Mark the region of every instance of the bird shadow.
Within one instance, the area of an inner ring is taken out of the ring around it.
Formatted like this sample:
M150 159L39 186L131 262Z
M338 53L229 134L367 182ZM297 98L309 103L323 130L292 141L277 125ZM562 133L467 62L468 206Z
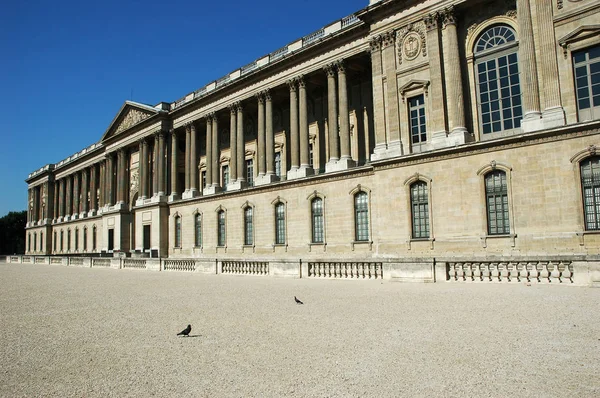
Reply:
M197 334L195 335L191 335L185 336L183 337L190 338L200 337L203 335Z

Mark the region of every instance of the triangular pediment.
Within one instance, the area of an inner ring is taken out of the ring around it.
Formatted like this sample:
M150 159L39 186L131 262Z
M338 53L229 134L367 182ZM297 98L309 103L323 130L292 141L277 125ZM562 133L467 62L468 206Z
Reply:
M579 27L570 33L558 40L559 44L564 47L565 45L585 39L589 37L594 37L600 34L600 25L585 25Z
M120 134L147 119L153 116L159 112L158 110L150 106L130 101L126 101L117 114L109 126L102 138L103 141L110 137Z

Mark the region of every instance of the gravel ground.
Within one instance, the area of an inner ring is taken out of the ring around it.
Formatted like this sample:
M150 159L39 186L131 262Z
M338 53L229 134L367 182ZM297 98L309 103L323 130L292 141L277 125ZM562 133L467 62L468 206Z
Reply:
M406 284L372 281L307 280L66 267L61 266L0 264L0 396L119 397L123 396L196 397L439 397L600 397L600 289L559 286L512 284ZM190 338L175 335L190 322L193 327ZM293 295L305 301L305 305L295 305Z

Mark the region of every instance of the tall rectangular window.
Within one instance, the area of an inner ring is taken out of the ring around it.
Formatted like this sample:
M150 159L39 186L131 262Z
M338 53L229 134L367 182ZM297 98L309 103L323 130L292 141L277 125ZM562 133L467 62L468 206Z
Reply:
M279 202L275 207L275 244L285 244L285 207L284 203Z
M368 200L368 194L365 192L359 192L354 196L355 218L355 241L368 241L369 237L369 233Z
M244 245L253 245L253 208L249 206L244 209Z
M309 144L309 166L314 169L314 146L312 142L310 143Z
M429 221L428 194L428 187L426 183L422 181L417 181L410 186L412 226L412 238L415 239L429 238L430 234Z
M600 230L600 156L595 156L581 162L580 166L584 212L585 228L587 230Z
M247 174L246 179L248 186L254 186L254 174L253 163L253 159L247 159L246 162L246 168Z
M229 183L229 167L228 165L224 165L223 167L222 165L222 174L223 190L226 190L227 186Z
M181 218L180 216L176 216L174 220L175 224L175 247L180 248L181 246Z
M97 230L95 225L93 226L92 237L92 250L95 251L97 250Z
M222 210L218 212L218 246L225 246L226 239L225 218L225 212Z
M205 189L206 187L206 171L202 171L201 173L202 183L202 189Z
M314 198L311 203L312 229L312 243L324 243L323 206L323 200L320 198Z
M44 236L43 232L40 232L40 251L44 251L44 247L43 240Z
M112 252L114 249L114 229L112 228L110 229L108 229L108 251Z
M77 252L79 249L79 231L77 227L75 230L75 251Z
M37 250L37 233L34 232L33 238L34 252L38 251Z
M281 152L276 152L275 155L275 175L280 178L281 176Z
M202 215L200 214L196 214L195 217L195 246L197 247L201 247L202 245Z
M68 230L67 233L67 251L70 251L71 249L71 230Z
M573 62L575 79L577 102L577 106L579 121L591 120L600 118L600 45L573 53Z
M510 234L509 216L508 193L506 174L504 171L497 170L489 173L485 177L485 186L488 224L488 235L494 235Z
M63 252L64 250L64 232L62 229L60 232L60 251Z
M53 236L53 251L56 252L57 250L57 233L58 232L54 231Z
M87 226L83 231L83 251L87 251Z
M422 143L427 141L426 125L425 108L424 95L420 95L409 99L409 119L411 135L411 140L412 144L417 144Z

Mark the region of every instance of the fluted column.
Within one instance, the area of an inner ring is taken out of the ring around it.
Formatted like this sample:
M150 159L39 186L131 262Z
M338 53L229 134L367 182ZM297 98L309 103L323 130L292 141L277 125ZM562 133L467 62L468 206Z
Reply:
M80 213L80 172L78 171L74 173L73 180L73 209L72 213L74 217L78 217Z
M375 145L371 156L373 160L381 159L386 157L385 153L387 149L385 118L385 109L383 69L382 52L381 53L382 39L379 35L370 39L370 45L372 76L373 106L373 111L375 134Z
M115 153L108 153L107 160L107 181L108 191L106 203L109 207L115 204L116 190L115 183L115 167L116 163L115 158Z
M266 164L265 157L265 130L264 97L264 93L261 92L256 95L258 102L258 118L257 116L258 124L258 135L258 143L257 147L258 151L258 179L256 180L261 180L265 173L265 168Z
M122 195L122 189L123 179L122 181L123 173L123 150L118 148L116 156L116 169L115 173L116 177L115 198L115 204L119 205L124 202Z
M40 218L39 215L39 198L40 196L39 191L39 187L34 187L33 190L33 220L32 220L36 225Z
M275 166L274 162L275 154L275 149L273 125L272 102L271 92L267 89L264 93L265 103L265 147L266 169L266 174L268 182L271 182L275 176Z
M59 181L59 217L62 219L65 215L65 181L62 177Z
M466 139L464 135L467 131L465 126L464 103L463 89L459 53L459 48L457 32L457 17L455 8L452 6L446 9L443 14L443 28L442 32L443 42L443 48L445 64L445 79L447 91L446 96L446 101L448 112L448 121L450 133L454 135L462 135L462 137L451 138L452 144L460 144L465 143Z
M158 132L154 134L153 156L152 179L152 187L153 197L158 196L159 188L158 190L158 185L159 155L159 145L160 147L159 138L159 134Z
M389 152L388 156L397 156L403 154L403 148L400 136L399 99L398 85L396 68L397 62L395 43L396 43L396 34L394 30L383 33L381 42L382 52L383 69L385 77L385 84L387 88L384 92L386 96L385 101L385 116L387 120L387 148Z
M309 139L308 112L307 101L306 84L304 76L299 76L297 80L298 84L299 104L299 139L300 161L300 167L304 176L312 173L312 166L308 163L310 162L309 151Z
M147 139L142 139L142 148L141 167L140 169L141 173L140 177L141 191L141 195L140 195L142 199L147 199L149 191L148 182L148 143Z
M72 175L68 175L66 178L66 210L66 216L70 216L72 213Z
M88 199L89 185L89 168L84 168L82 171L82 177L81 202L82 200L81 210L82 216L86 216L88 211L89 211Z
M438 13L427 14L424 20L427 32L427 50L429 62L430 77L429 94L431 106L431 111L427 114L428 131L431 131L431 137L435 140L440 140L440 146L445 145L446 135L446 113L444 109L444 96L442 74L442 63L440 43L440 22Z
M185 166L185 178L184 197L186 197L190 189L190 176L191 168L190 164L191 154L191 124L187 123L185 126L185 162L184 160Z
M340 60L337 64L338 82L339 108L340 132L340 168L344 169L350 167L354 167L354 162L351 157L350 132L350 126L348 104L347 82L344 62Z
M190 128L190 138L191 142L190 149L190 172L189 176L190 180L189 184L192 197L198 195L198 168L197 133L196 124L192 121Z
M53 223L58 218L60 213L59 208L59 196L60 194L59 189L60 183L59 185L59 180L55 180L54 183L54 191L53 204L54 208L53 213Z
M289 80L288 83L290 91L290 140L291 146L290 151L291 163L291 167L287 178L294 178L296 172L299 167L299 131L298 110L297 89L296 80Z
M543 93L543 110L544 128L560 126L566 123L564 110L561 102L558 66L556 51L556 41L554 30L547 27L553 26L553 6L551 1L535 1L538 32L538 37L541 73L541 90Z
M105 161L101 159L99 166L99 197L99 201L98 205L100 209L101 208L103 207L105 203L105 184L106 186L105 177Z
M98 206L97 201L97 179L98 165L93 163L90 170L90 207L89 212L93 212L97 211Z
M177 191L178 169L177 171L178 163L178 146L177 133L173 128L170 132L171 134L171 185L170 196L169 200L172 201L176 200L180 197Z
M209 193L206 188L212 187L212 171L213 167L212 152L212 119L214 115L210 114L206 116L206 184L205 193Z
M216 114L214 114L212 120L212 163L213 161L212 168L212 181L213 187L217 188L220 187L219 172L219 156L218 133L218 118Z
M245 157L244 124L243 109L241 103L238 103L237 108L237 173L237 180L243 185L245 182Z
M335 82L336 73L334 65L328 65L325 69L327 76L328 98L328 121L327 119L328 128L329 158L328 163L336 163L339 159L339 144L338 137L339 133L338 126L337 99L336 80Z
M523 131L532 131L542 128L541 124L539 120L541 116L540 108L538 79L537 72L537 65L534 44L534 39L530 5L529 0L517 0L517 19L519 30L519 48L518 52L521 81L521 88L524 116L522 124Z
M237 107L237 103L229 105L230 115L230 178L230 182L233 183L237 182L238 177L237 170Z

